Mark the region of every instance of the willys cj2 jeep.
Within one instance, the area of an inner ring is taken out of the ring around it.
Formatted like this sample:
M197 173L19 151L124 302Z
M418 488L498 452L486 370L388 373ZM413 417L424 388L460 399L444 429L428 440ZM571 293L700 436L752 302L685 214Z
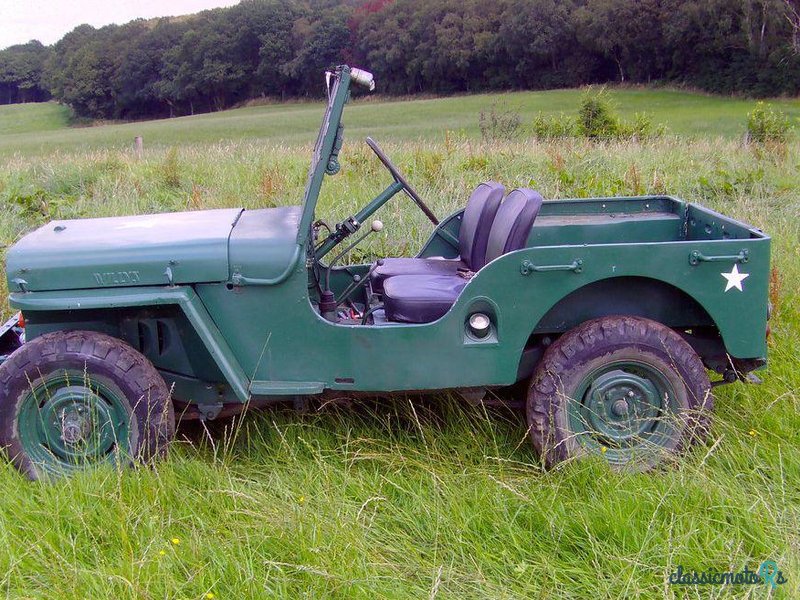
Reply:
M601 454L613 467L647 469L685 450L706 431L712 399L709 371L718 373L719 384L739 380L766 363L770 239L759 230L702 207L666 196L543 201L539 193L486 181L465 197L467 207L440 222L374 141L366 142L394 178L391 184L353 216L324 231L314 212L324 177L337 174L343 139L342 114L353 82L374 89L372 74L342 65L327 74L328 103L314 149L302 206L249 210L237 208L115 218L54 221L21 238L6 254L10 304L25 316L14 317L3 329L0 372L0 441L17 467L32 478L72 472L100 463L128 463L160 456L175 432L175 413L209 420L270 402L331 394L458 390L474 400L490 389L527 385L524 400L531 439L545 466L583 455ZM401 191L411 198L436 227L416 258L387 258L371 264L338 265L345 253L381 224L371 216Z

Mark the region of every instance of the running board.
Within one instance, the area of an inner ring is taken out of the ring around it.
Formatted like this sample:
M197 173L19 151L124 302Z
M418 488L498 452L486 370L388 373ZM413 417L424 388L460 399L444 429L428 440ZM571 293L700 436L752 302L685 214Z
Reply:
M324 383L320 382L273 381L266 381L252 380L249 387L250 394L254 396L309 395L322 393L324 389Z

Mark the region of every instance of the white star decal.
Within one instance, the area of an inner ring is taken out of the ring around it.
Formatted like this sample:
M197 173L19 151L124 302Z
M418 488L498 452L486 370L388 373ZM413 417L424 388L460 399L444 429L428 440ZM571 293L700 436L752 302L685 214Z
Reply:
M727 281L724 293L734 288L738 289L739 291L743 291L743 287L742 284L743 280L750 276L746 273L739 273L737 264L734 265L730 273L720 273Z

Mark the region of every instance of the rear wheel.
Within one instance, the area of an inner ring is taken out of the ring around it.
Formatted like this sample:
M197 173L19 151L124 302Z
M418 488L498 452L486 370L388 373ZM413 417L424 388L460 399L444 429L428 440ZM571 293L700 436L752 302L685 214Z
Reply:
M672 330L654 321L635 317L604 317L584 323L563 336L548 348L531 381L527 401L527 414L531 439L548 467L571 458L593 454L603 456L612 467L620 469L648 470L685 450L692 442L702 438L707 430L712 401L710 382L701 360L688 343Z
M0 366L0 441L17 467L30 478L37 479L50 475L63 475L104 463L127 465L135 461L149 460L163 454L175 431L174 409L165 383L154 367L144 356L122 341L101 333L77 331L46 334L25 344Z

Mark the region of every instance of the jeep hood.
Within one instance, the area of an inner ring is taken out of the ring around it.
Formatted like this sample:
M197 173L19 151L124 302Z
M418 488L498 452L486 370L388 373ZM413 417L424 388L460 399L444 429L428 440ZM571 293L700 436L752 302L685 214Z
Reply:
M123 217L54 221L28 234L10 248L7 254L6 270L10 291L35 291L81 289L89 288L219 282L229 280L229 245L240 236L232 235L244 214L248 214L247 222L259 215L261 250L272 250L262 255L262 270L268 272L285 268L295 243L299 209L285 208L248 211L237 208Z

